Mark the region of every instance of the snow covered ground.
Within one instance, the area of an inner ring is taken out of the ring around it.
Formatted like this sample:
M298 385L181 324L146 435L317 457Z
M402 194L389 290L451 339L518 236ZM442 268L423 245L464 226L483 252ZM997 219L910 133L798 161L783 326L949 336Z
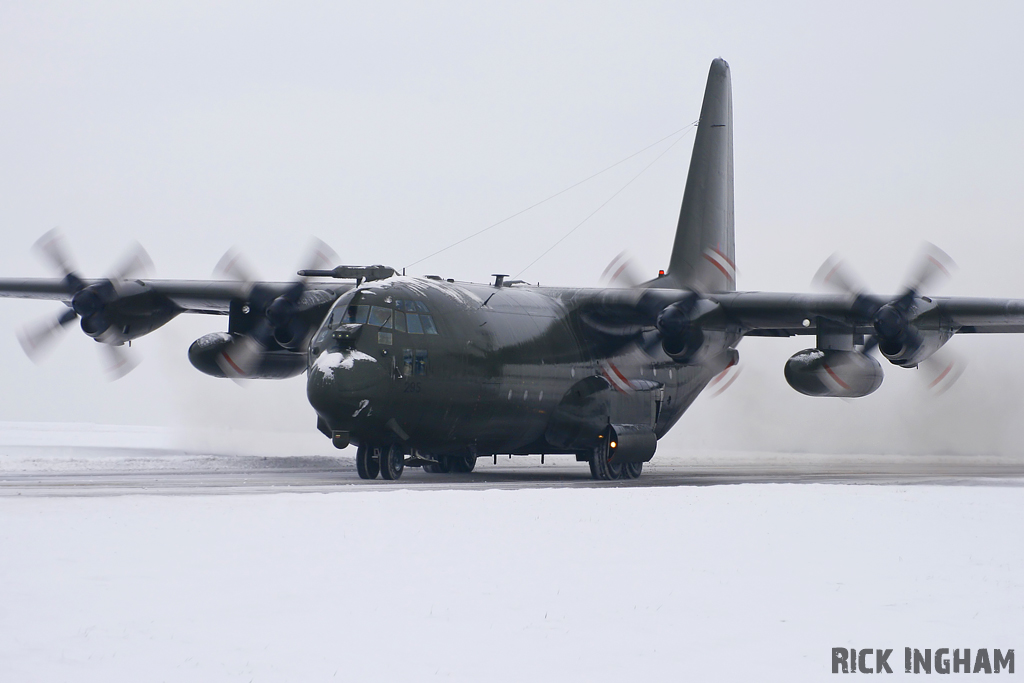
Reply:
M902 677L902 647L1018 648L1024 611L1024 487L1006 481L976 486L771 484L651 488L526 488L518 490L402 490L259 495L0 496L0 681L14 681L542 680L820 680L830 674L831 647L894 648L889 664ZM34 467L21 438L8 434L3 469ZM42 436L35 447L63 453L68 463L101 459L105 439L94 436L96 452L46 445ZM184 453L174 461L207 456ZM129 435L135 445L149 436Z

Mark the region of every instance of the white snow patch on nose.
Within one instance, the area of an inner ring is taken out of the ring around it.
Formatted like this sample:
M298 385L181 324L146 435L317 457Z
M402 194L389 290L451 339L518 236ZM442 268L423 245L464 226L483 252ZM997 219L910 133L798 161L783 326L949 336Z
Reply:
M345 353L337 352L322 353L315 362L313 367L323 374L326 379L331 380L334 376L334 370L338 368L346 370L351 369L357 361L364 362L378 362L375 358L365 353L356 350L352 350Z

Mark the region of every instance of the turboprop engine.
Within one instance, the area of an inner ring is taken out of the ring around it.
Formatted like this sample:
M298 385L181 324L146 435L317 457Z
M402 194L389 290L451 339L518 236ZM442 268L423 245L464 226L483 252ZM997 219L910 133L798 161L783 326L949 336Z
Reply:
M666 307L657 316L656 327L661 337L662 348L666 354L678 363L687 364L699 362L705 349L705 335L701 326L696 323L698 319L711 313L716 309L717 304L701 297L696 292L689 292L685 298Z
M785 378L792 388L805 395L819 397L831 397L850 398L863 397L875 391L882 384L883 374L881 366L875 359L858 351L838 350L825 350L814 348L801 351L793 355L785 365Z
M933 331L923 331L916 328L910 321L907 314L896 305L886 304L879 309L873 322L876 333L878 348L885 358L895 365L906 367L915 367L930 357L952 337L952 330L947 328Z

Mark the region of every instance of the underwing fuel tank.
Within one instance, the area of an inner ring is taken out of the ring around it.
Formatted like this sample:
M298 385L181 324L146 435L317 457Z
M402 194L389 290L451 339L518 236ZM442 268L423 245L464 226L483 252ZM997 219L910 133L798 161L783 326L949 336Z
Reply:
M231 348L238 336L228 333L219 332L205 335L193 342L188 351L188 359L196 369L210 376L221 378L227 377L219 362L219 358L224 351ZM306 369L306 358L304 354L283 350L264 351L257 367L247 376L251 379L283 379L302 374Z
M785 377L790 386L801 394L818 397L856 398L865 396L875 391L882 383L883 371L879 363L873 358L857 351L837 350L824 350L813 348L801 351L793 355L785 364Z

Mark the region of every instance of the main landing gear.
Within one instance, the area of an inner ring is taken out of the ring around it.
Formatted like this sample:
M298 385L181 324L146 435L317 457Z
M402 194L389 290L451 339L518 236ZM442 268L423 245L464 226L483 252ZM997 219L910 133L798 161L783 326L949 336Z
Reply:
M379 473L384 480L396 480L400 478L404 470L405 453L401 445L395 444L384 446L363 443L359 445L356 458L358 476L362 479L375 479Z
M642 474L643 462L612 463L612 459L614 454L608 439L603 439L601 445L594 449L590 456L589 461L592 477L597 480L636 479Z
M476 463L477 457L473 455L466 456L436 456L436 463L430 463L423 466L425 472L433 474L450 473L468 473L474 470Z

